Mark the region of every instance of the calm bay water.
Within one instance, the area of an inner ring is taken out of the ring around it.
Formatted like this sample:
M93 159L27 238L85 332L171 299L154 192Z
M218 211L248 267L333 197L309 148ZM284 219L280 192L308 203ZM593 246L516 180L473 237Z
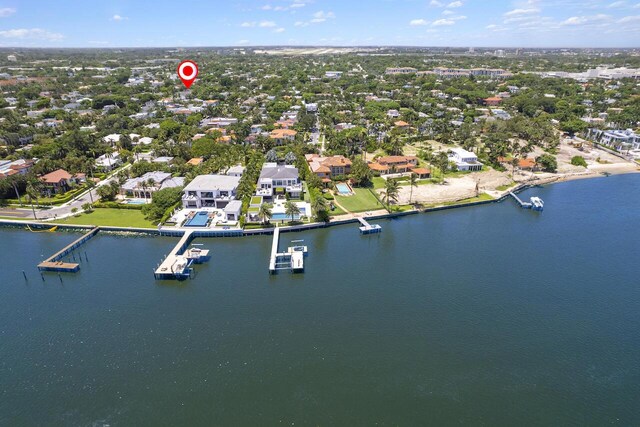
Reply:
M267 275L271 237L197 240L213 251L212 261L196 268L197 278L177 284L153 281L152 269L177 241L169 238L98 236L80 249L90 257L77 275L47 274L43 283L34 265L78 236L70 233L35 233L1 229L0 235L0 425L427 425L639 425L640 411L640 175L569 182L525 191L522 196L540 195L547 203L544 214L518 209L513 201L382 221L383 233L377 236L359 236L356 224L281 236L281 247L292 239L304 239L310 250L304 275Z

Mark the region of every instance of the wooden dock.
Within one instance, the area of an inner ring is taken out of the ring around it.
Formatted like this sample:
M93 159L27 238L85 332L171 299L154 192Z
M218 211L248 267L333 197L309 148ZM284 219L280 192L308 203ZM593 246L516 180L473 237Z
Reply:
M357 217L358 221L363 225L359 227L359 229L361 234L370 234L377 233L381 232L381 226L378 224L374 224L372 225L367 222L364 218L360 217Z
M79 263L62 262L61 259L83 244L94 236L100 231L100 227L95 227L81 237L54 254L43 262L39 263L37 267L41 271L68 272L76 272L81 268Z

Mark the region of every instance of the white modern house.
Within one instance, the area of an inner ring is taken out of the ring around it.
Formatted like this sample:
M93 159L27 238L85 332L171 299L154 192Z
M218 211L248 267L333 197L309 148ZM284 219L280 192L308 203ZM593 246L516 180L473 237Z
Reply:
M286 193L291 197L296 198L300 197L302 190L302 185L299 178L298 169L291 165L279 165L276 163L264 163L257 185L256 194L268 198L273 197L274 193Z
M119 152L115 152L111 153L107 153L100 156L96 159L95 164L96 162L96 167L102 170L106 171L110 171L114 169L119 166L122 162Z
M449 160L455 162L457 167L459 171L478 171L482 170L483 164L479 162L477 156L473 153L468 151L461 148L453 148L449 154Z
M184 188L184 194L182 198L183 207L188 208L214 207L220 209L224 209L229 204L236 199L237 189L241 177L224 175L213 175L199 175Z
M619 151L623 151L629 149L640 149L640 134L636 134L633 130L629 129L623 130L600 130L595 128L589 130L589 136L591 137L600 143L614 148Z
M120 190L121 194L137 198L151 198L153 193L162 189L179 187L184 185L184 177L172 177L170 173L157 171L153 172L148 172L141 176L140 177L128 179L125 183L121 185Z

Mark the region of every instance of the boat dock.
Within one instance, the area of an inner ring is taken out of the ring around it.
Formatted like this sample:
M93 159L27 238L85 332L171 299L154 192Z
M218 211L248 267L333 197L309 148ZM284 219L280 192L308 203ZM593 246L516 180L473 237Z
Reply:
M269 265L269 270L270 274L275 274L280 270L287 270L291 272L304 272L304 257L308 252L308 247L301 245L297 245L289 247L286 252L280 253L278 252L280 229L275 227L273 235L272 247Z
M95 227L81 237L54 254L43 262L39 263L37 267L41 271L66 272L78 272L80 268L80 263L63 262L61 259L83 244L94 236L100 231L100 227Z
M538 197L531 197L529 202L525 202L520 199L515 193L509 191L509 195L517 201L521 208L530 209L538 211L542 211L544 207L544 203L542 199Z
M367 234L380 233L381 231L381 226L378 224L374 224L372 225L367 222L364 218L360 217L357 217L358 221L363 225L359 227L359 229L361 234Z
M189 230L184 233L179 241L174 248L165 258L159 266L154 270L154 278L157 280L182 280L191 277L193 270L191 267L192 264L199 264L205 262L210 259L209 250L197 248L187 248L195 236L194 231Z

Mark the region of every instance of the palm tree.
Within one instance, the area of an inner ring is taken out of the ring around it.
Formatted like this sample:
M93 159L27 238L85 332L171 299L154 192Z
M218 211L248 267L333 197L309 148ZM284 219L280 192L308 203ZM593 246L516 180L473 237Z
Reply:
M411 173L409 181L410 185L410 195L409 204L411 204L412 199L412 195L413 187L417 187L418 185L418 175L415 173Z
M315 214L316 218L317 219L326 223L328 218L327 213L327 202L325 198L320 195L315 197L311 205L312 209Z
M147 181L147 184L149 188L155 188L155 180L153 178L149 178ZM150 195L151 197L151 194Z
M15 179L11 178L10 181L10 183L14 190L20 205L21 206L23 205L20 194L19 193Z
M435 158L434 164L440 169L442 176L442 182L444 182L445 174L448 168L449 164L449 160L448 156L446 152L440 152Z
M28 183L27 186L26 190L28 202L29 202L32 208L33 216L34 216L34 220L37 220L37 218L35 210L33 203L33 199L37 199L37 191L35 187L32 183Z
M295 216L300 214L300 210L298 206L293 202L289 200L285 204L285 213L287 216L291 216L291 219L292 223L295 219Z
M398 181L390 178L386 180L385 189L382 193L384 202L388 206L391 200L397 202L398 199L399 189Z
M269 203L263 203L260 207L258 212L257 215L259 219L260 219L262 223L268 223L272 216L272 205Z

